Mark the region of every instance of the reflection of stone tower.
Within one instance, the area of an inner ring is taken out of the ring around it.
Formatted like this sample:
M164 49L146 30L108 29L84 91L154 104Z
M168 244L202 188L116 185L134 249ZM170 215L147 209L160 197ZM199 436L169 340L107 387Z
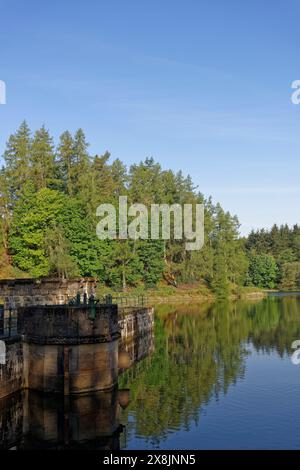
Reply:
M119 415L120 409L128 406L129 396L129 390L115 390L104 392L99 392L89 395L78 395L64 397L60 395L46 395L38 392L28 391L0 400L0 449L16 448L21 449L73 449L118 450L120 446L119 437L123 429L119 422Z
M20 392L9 396L6 398L0 399L0 449L9 449L14 447L17 443L21 441L23 433L23 394L24 393Z
M26 433L22 442L21 448L40 448L69 449L82 448L100 450L104 449L115 450L119 449L119 437L122 427L119 423L119 415L118 390L106 392L100 392L90 395L83 395L64 397L48 396L32 391L28 392L28 407L26 419Z

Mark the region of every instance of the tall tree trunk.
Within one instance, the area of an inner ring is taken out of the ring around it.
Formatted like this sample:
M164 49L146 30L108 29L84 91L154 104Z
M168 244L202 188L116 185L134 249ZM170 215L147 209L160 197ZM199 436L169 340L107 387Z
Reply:
M126 291L126 277L125 268L125 264L123 265L122 278L122 285L123 291Z

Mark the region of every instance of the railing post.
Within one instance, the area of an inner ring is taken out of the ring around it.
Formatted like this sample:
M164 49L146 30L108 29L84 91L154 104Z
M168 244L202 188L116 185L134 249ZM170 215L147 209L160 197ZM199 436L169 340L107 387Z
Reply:
M12 310L10 307L9 312L9 338L11 335L11 329L12 323L11 325L12 319Z
M4 305L0 305L0 336L4 334Z

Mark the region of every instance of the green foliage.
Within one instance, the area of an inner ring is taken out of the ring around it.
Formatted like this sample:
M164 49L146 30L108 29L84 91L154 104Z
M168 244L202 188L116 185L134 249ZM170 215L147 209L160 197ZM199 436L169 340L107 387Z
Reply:
M30 153L31 157L30 159L31 165L30 169L32 176L32 180L35 185L37 190L44 188L55 188L56 178L56 170L53 140L44 126L42 128L36 131L32 140Z
M75 166L74 145L73 137L69 131L65 131L60 137L59 144L57 150L57 167L58 173L61 183L61 189L65 192L70 195L74 195L75 179L74 170Z
M250 259L255 255L267 255L272 256L276 263L278 273L276 277L271 283L272 287L291 290L300 288L297 275L298 263L300 260L300 227L297 225L291 228L286 225L279 227L275 224L270 231L260 230L256 232L251 232L246 242L245 246ZM251 278L251 274L249 272L249 277L255 286L256 285Z
M151 240L147 241L142 241L138 243L137 250L137 255L142 265L142 278L145 285L149 287L156 285L162 277L162 275L164 268L164 263L163 259L164 247L162 241L158 240Z
M272 289L276 287L278 276L278 267L274 258L271 255L264 254L260 255L250 255L249 272L249 282L257 287L264 288L268 288Z
M50 274L53 275L53 274L62 278L71 278L79 275L79 271L75 263L71 257L68 252L70 244L69 244L64 235L63 231L61 227L57 226L56 228L50 229L46 232L44 241L45 247L45 252L48 258L49 262L49 266Z
M31 147L32 143L31 139L30 130L25 120L20 126L16 133L10 136L7 143L7 147L3 155L5 164L5 177L8 195L11 207L17 199L22 193L23 188L25 184L29 179L31 175L30 163L31 157Z
M218 249L214 261L214 271L213 278L211 284L213 290L218 298L221 299L227 298L229 294L228 267L225 256L224 252L221 251L221 249Z
M9 248L14 264L20 269L27 272L30 276L35 277L47 276L50 271L50 264L49 259L46 253L44 239L47 232L55 227L58 222L59 216L64 205L65 196L57 191L49 189L43 189L35 193L32 185L29 184L15 206L12 223L10 228L9 243Z
M300 262L291 262L289 263L284 263L281 268L281 282L280 286L282 290L292 290L296 289L299 290L300 288Z
M128 168L118 159L111 162L109 152L93 156L88 152L89 145L81 128L72 135L68 130L62 134L56 147L47 129L43 126L32 135L27 123L23 122L17 132L9 137L4 156L5 167L0 171L0 263L2 274L17 268L19 274L36 277L52 275L67 277L74 275L95 276L108 288L118 289L137 288L150 288L162 282L175 286L181 283L195 284L204 289L211 288L219 298L224 298L233 290L248 283L264 287L287 286L291 288L299 286L295 263L300 262L300 229L296 226L292 229L274 226L270 232L262 231L250 234L247 240L240 239L238 219L198 192L189 175L185 177L182 172L175 173L171 170L165 170L151 157ZM193 252L185 251L186 240L174 240L173 221L171 217L171 239L167 241L157 240L99 240L96 236L96 209L100 203L112 203L117 208L119 195L127 195L129 203L139 202L150 208L150 203L188 204L205 203L205 243L202 250ZM266 255L274 255L276 266L270 260Z

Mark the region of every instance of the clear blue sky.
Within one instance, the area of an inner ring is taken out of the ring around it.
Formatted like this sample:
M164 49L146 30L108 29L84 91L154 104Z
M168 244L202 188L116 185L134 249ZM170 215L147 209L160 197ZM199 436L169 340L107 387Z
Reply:
M0 155L8 137L25 118L33 129L44 123L56 138L66 129L74 130L81 126L86 132L92 154L107 151L129 164L153 155L165 168L181 169L190 174L201 191L221 202L224 208L238 215L245 234L253 227L267 227L274 223L299 223L300 167L300 106L291 105L291 82L300 78L300 2L296 0L253 0L245 2L238 0L140 0L56 1L52 2L0 0L0 78L7 84L7 104L0 107Z

